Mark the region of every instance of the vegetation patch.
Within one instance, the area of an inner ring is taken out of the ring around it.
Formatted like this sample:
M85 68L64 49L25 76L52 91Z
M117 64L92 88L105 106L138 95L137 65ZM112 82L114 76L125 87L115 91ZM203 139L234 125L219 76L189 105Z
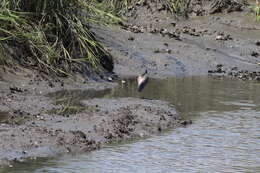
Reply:
M106 10L108 10L112 13L120 16L122 15L133 8L133 6L140 6L140 5L144 6L150 3L156 3L161 5L163 9L170 11L172 13L176 14L180 14L184 11L185 11L184 9L190 5L191 0L150 0L152 1L146 0L104 0L104 4L106 4Z
M73 106L68 105L64 105L61 108L57 109L53 109L48 112L48 113L61 115L67 117L71 116L70 115L79 113L87 109L83 106L79 106L71 105Z
M84 111L93 112L97 110L95 106L86 106L80 103L74 103L69 100L67 100L67 103L62 104L58 105L60 106L59 108L55 108L47 112L51 114L56 114L61 115L67 117L69 117L71 115L83 112Z
M67 75L75 71L86 72L89 67L97 69L105 69L110 71L114 68L112 58L99 42L95 38L89 27L90 22L118 20L116 17L97 8L97 2L93 0L88 1L82 0L61 0L57 1L43 0L2 0L0 3L0 61L1 65L12 65L16 63L20 64L24 66L34 67L39 70L49 73L53 73L61 75Z
M258 0L256 0L256 4L253 8L254 14L255 12L256 20L259 21L260 21L260 2L259 4Z
M89 74L94 69L96 71L104 70L113 71L113 61L111 56L96 39L94 34L90 30L90 23L106 24L114 22L119 22L122 15L133 6L150 3L148 0L74 0L61 0L57 1L45 0L2 0L0 3L0 65L10 66L18 64L28 68L32 68L48 74L53 74L62 76L66 76L76 72ZM181 8L191 0L154 0L150 2L161 3L163 8L173 13L179 13Z
M58 108L55 108L49 111L47 111L47 113L54 114L63 115L61 116L69 117L71 115L79 113L84 111L93 112L97 110L95 106L87 106L81 103L80 100L78 100L72 97L68 96L65 96L61 98L57 98L54 100L54 104L58 106Z

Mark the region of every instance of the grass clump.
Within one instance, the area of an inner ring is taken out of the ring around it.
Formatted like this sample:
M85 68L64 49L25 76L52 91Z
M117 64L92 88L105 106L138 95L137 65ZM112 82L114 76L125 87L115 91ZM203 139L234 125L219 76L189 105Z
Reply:
M162 1L163 4L165 4L166 8L167 9L172 13L184 15L186 15L185 12L186 12L186 8L188 8L190 1L191 0L159 0Z
M110 12L120 16L121 15L128 11L128 9L131 9L131 7L137 4L141 4L141 3L145 4L149 3L149 0L103 0L106 5L110 11ZM182 14L182 13L189 4L191 0L155 0L150 2L161 4L169 11L174 14Z
M260 21L260 4L258 0L256 0L256 4L253 8L254 14L255 12L256 20L259 21Z
M63 98L57 99L54 104L59 106L59 108L55 108L51 110L47 111L47 113L62 115L62 116L69 117L70 115L74 115L85 111L90 112L98 111L97 110L95 106L87 106L83 104L78 100L74 100L73 98L69 97L65 97Z
M112 20L118 20L114 16L101 10L96 7L96 0L90 0L88 1L82 0L3 0L0 3L0 64L6 64L10 60L6 57L11 57L21 64L26 66L35 67L48 73L53 72L56 74L60 74L67 75L72 72L77 71L84 72L90 66L97 68L97 67L101 67L111 71L113 67L112 57L107 53L103 47L95 38L88 25L91 22L107 21ZM10 56L2 54L4 52ZM8 52L7 46L10 48Z

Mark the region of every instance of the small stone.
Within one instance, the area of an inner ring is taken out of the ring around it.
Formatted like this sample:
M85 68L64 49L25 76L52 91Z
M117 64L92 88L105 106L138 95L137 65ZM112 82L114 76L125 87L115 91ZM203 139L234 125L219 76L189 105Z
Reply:
M160 51L161 50L158 49L154 50L154 53L160 53Z
M235 71L238 70L238 67L234 67L230 69L233 70Z
M185 126L191 124L192 124L192 120L185 120L180 123Z
M260 56L259 55L259 53L254 51L251 53L251 56L256 57Z
M221 35L217 35L215 39L218 40L224 40L224 37Z
M49 85L48 83L49 87L53 88L54 86L55 85L51 82L49 82Z
M216 67L218 68L222 68L224 66L221 64L217 64Z
M106 78L109 80L107 81L111 81L110 82L114 80L110 77Z
M176 25L176 23L175 22L171 22L171 24L174 28Z
M166 51L167 53L171 54L171 50L170 49L166 49Z
M37 148L39 145L37 141L35 141L34 144Z
M167 34L168 32L168 30L164 28L160 30L160 33L163 34Z
M133 37L129 37L128 40L132 41L136 38Z

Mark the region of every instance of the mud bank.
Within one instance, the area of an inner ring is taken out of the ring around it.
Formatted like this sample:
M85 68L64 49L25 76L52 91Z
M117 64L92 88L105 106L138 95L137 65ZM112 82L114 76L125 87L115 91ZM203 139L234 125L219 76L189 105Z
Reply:
M117 84L108 82L98 82L90 81L72 86L63 81L63 87L60 86L60 82L53 84L53 87L48 86L49 82L43 81L39 82L39 87L33 87L37 84L30 84L29 78L16 78L15 82L7 81L1 81L0 104L1 109L0 120L0 165L10 164L10 161L22 161L25 159L36 159L39 157L50 157L66 153L74 153L91 151L99 148L108 143L132 139L143 138L170 128L180 125L181 121L173 106L164 101L132 98L97 99L85 100L79 102L85 109L78 112L71 113L64 115L52 110L57 110L62 111L65 105L55 104L55 98L52 96L59 96L59 93L49 94L61 89L65 90L76 89L87 91L87 89L91 89L101 96L104 89L113 87ZM95 94L90 97L95 97Z
M151 76L157 77L178 76L190 76L207 75L209 71L216 69L216 66L222 65L224 70L235 68L239 70L259 71L260 45L259 47L260 29L260 23L255 21L254 17L250 11L250 6L244 7L243 11L228 13L222 13L211 15L203 14L196 16L194 15L187 19L178 19L157 7L149 7L140 5L135 8L134 13L128 12L131 14L127 21L120 27L105 28L97 28L95 31L100 39L116 59L115 72L121 75L136 75L147 69ZM196 5L203 10L203 3Z

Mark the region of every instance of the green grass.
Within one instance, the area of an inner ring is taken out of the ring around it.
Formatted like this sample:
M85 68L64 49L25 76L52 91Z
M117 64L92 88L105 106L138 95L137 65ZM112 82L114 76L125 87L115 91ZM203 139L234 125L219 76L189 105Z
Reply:
M83 104L78 100L74 100L73 98L69 97L61 97L63 98L56 99L54 103L54 104L59 106L59 108L55 108L47 111L47 113L62 115L63 116L68 117L72 115L80 113L85 111L89 112L93 112L97 111L97 108L94 106L88 106Z
M88 1L82 0L2 0L0 3L0 61L1 64L5 64L9 62L11 55L4 47L9 46L11 50L17 50L21 52L15 57L11 57L17 61L11 61L12 63L17 62L20 64L25 65L46 71L46 72L51 73L67 75L73 71L83 71L89 65L95 68L105 67L111 70L112 61L111 57L97 40L89 28L89 23L94 22L100 23L101 20L103 24L119 19L112 15L97 8L97 3L93 0ZM10 56L4 55L9 53Z
M253 8L253 10L255 14L256 20L259 21L260 21L260 5L258 2Z
M109 11L109 12L117 15L120 16L126 12L127 12L128 8L135 5L136 3L141 2L143 1L141 0L104 0L104 3L107 8L105 9ZM154 2L161 4L163 4L166 8L166 9L172 13L177 14L181 14L181 12L186 6L189 2L189 0L157 0Z
M9 66L18 64L45 72L51 74L67 76L75 72L88 72L89 67L98 71L106 69L112 72L113 66L113 61L111 56L97 40L90 30L90 23L105 24L109 24L119 22L120 18L128 8L140 0L0 0L0 64ZM158 3L163 3L169 11L177 14L188 0L157 0Z

